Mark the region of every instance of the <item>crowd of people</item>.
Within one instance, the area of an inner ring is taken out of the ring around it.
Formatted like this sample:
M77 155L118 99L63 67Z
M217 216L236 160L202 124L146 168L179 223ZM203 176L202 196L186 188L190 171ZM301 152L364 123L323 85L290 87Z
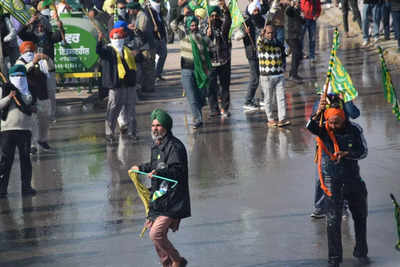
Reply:
M105 137L108 144L115 144L118 131L132 140L137 141L136 104L138 94L154 91L155 83L164 81L163 70L167 55L167 43L178 37L180 44L181 81L193 118L193 130L204 126L202 107L209 104L209 118L230 117L230 89L232 40L242 40L250 71L248 86L243 108L248 111L260 108L255 98L257 89L261 87L262 105L265 110L267 127L285 127L291 123L286 114L285 83L286 57L291 54L291 64L288 79L300 83L304 80L297 73L302 60L316 61L316 24L321 12L321 0L254 0L249 2L244 13L244 22L232 32L233 15L224 0L210 1L207 8L201 5L201 1L191 0L169 1L169 15L165 15L165 3L159 0L152 0L142 3L132 0L82 1L82 7L91 20L99 27L96 51L100 59L101 71L101 91L108 99L105 121ZM62 22L55 16L56 31L51 25L52 12L46 3L31 0L24 3L36 8L27 25L22 25L9 14L3 14L0 19L4 63L1 70L9 76L1 88L2 97L0 101L1 123L0 197L6 197L9 178L16 147L20 152L22 195L33 195L37 192L31 186L32 168L29 155L41 150L49 151L48 137L49 123L55 120L55 97L56 87L54 57L54 44L63 40L65 34ZM366 263L368 250L366 240L367 194L365 185L360 176L357 160L366 156L367 148L360 128L351 122L342 105L332 106L332 100L322 99L306 127L318 137L318 157L321 164L318 168L318 181L316 203L325 203L322 211L315 210L313 217L328 215L328 231L329 261L331 266L338 267L342 259L340 229L343 201L347 201L355 222L356 246L353 255ZM163 110L156 110L151 114L153 142L151 163L132 167L153 174L181 172L183 185L170 190L170 201L179 201L172 206L166 199L157 206L151 207L148 227L152 228L150 236L164 266L185 266L187 262L179 254L166 237L169 228L176 230L180 219L190 216L190 207L187 180L187 155L183 144L171 134L172 118ZM390 38L390 10L392 15L395 34L400 49L400 5L398 1L364 0L362 19L357 0L342 0L334 3L342 8L345 36L349 37L348 11L352 8L353 16L363 34L364 46L368 45L372 36L374 43L378 41L381 19L386 40ZM71 8L65 0L57 4L58 13L70 12ZM152 194L159 191L164 184L159 181L152 183ZM308 32L308 53L304 48L304 40ZM371 36L369 22L372 18L374 27ZM167 164L167 168L159 169L159 163ZM277 115L273 111L273 104L277 103ZM323 113L326 121L320 119Z

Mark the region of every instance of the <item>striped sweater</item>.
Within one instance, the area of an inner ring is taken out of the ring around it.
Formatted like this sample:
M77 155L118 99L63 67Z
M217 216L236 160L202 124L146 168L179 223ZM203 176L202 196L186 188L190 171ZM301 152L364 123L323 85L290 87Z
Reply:
M181 50L181 68L184 69L194 69L194 59L192 49L192 45L190 40L189 35L185 36L180 42ZM204 47L204 43L207 47L209 43L209 39L199 33L195 33L197 34L191 34L197 45L200 52L200 54L202 62L205 62Z
M271 40L270 41L260 36L257 41L257 48L259 63L260 75L265 76L278 75L283 73L285 68L286 62L286 58L285 51L284 47L282 43L275 39Z

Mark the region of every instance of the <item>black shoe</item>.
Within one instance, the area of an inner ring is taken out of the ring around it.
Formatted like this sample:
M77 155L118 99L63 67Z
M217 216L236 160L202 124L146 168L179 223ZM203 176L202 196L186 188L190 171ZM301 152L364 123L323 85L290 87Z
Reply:
M355 256L358 260L358 262L362 265L369 265L371 262L370 258L368 256L364 256L360 257Z
M123 136L124 135L127 133L128 129L129 128L125 125L121 127L120 128L120 132Z
M203 123L201 122L197 122L193 125L193 129L197 129L201 127L202 127Z
M116 141L114 137L112 136L114 135L107 135L106 134L105 139L107 143L108 144L112 144L116 143Z
M0 195L0 199L3 199L7 197L8 193L6 192L1 192Z
M213 112L212 112L209 114L209 118L213 118L217 117L221 115L219 111L215 111Z
M25 196L34 196L38 193L37 192L35 189L31 188L27 188L22 190L22 195Z
M42 142L38 141L39 150L42 151L51 151L52 149L47 142Z

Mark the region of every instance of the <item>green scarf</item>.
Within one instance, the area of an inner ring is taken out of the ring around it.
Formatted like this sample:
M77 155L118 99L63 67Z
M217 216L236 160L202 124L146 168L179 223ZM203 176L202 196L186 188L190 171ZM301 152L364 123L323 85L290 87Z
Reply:
M203 67L203 63L200 55L200 51L197 45L192 36L192 34L189 34L189 38L191 42L192 47L192 51L194 59L194 74L197 86L201 89L203 88L207 88L208 87L208 83L209 81L208 76L205 72ZM211 63L210 58L207 47L205 41L201 39L203 47L203 53L204 53L207 70L211 70Z

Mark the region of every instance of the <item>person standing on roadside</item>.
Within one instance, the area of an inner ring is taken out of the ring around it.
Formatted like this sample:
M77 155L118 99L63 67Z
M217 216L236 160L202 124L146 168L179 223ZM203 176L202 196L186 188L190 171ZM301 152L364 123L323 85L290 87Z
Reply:
M316 62L315 54L316 40L316 23L321 13L321 4L320 0L301 0L301 9L304 16L305 23L303 29L302 40L302 44L304 47L304 39L306 32L308 32L309 48L309 54L304 57L310 59L312 63Z
M230 115L229 109L230 101L230 91L229 93L231 71L230 60L231 55L230 52L229 33L232 21L229 10L224 1L221 9L219 6L211 6L208 8L209 18L209 24L206 31L211 44L210 49L210 56L212 68L211 68L209 76L210 78L208 100L211 114L209 115L212 117L218 116L229 117ZM221 94L221 109L218 105L218 92L221 86L220 96ZM224 13L224 20L221 19L222 13ZM219 87L217 80L219 80Z
M292 54L291 67L289 74L289 80L293 80L297 82L302 82L302 78L298 76L298 69L302 56L302 42L301 44L302 32L303 26L305 22L302 16L301 17L301 12L298 0L291 0L290 5L286 8L285 13L286 18L285 19L285 38L286 42L289 46Z
M290 124L291 122L286 117L286 101L284 87L284 76L286 57L284 45L278 40L276 38L274 28L272 25L267 24L257 40L258 57L259 61L261 87L264 93L265 111L268 119L267 124L268 127L282 127ZM272 108L274 95L276 97L278 112L278 121L275 121Z

